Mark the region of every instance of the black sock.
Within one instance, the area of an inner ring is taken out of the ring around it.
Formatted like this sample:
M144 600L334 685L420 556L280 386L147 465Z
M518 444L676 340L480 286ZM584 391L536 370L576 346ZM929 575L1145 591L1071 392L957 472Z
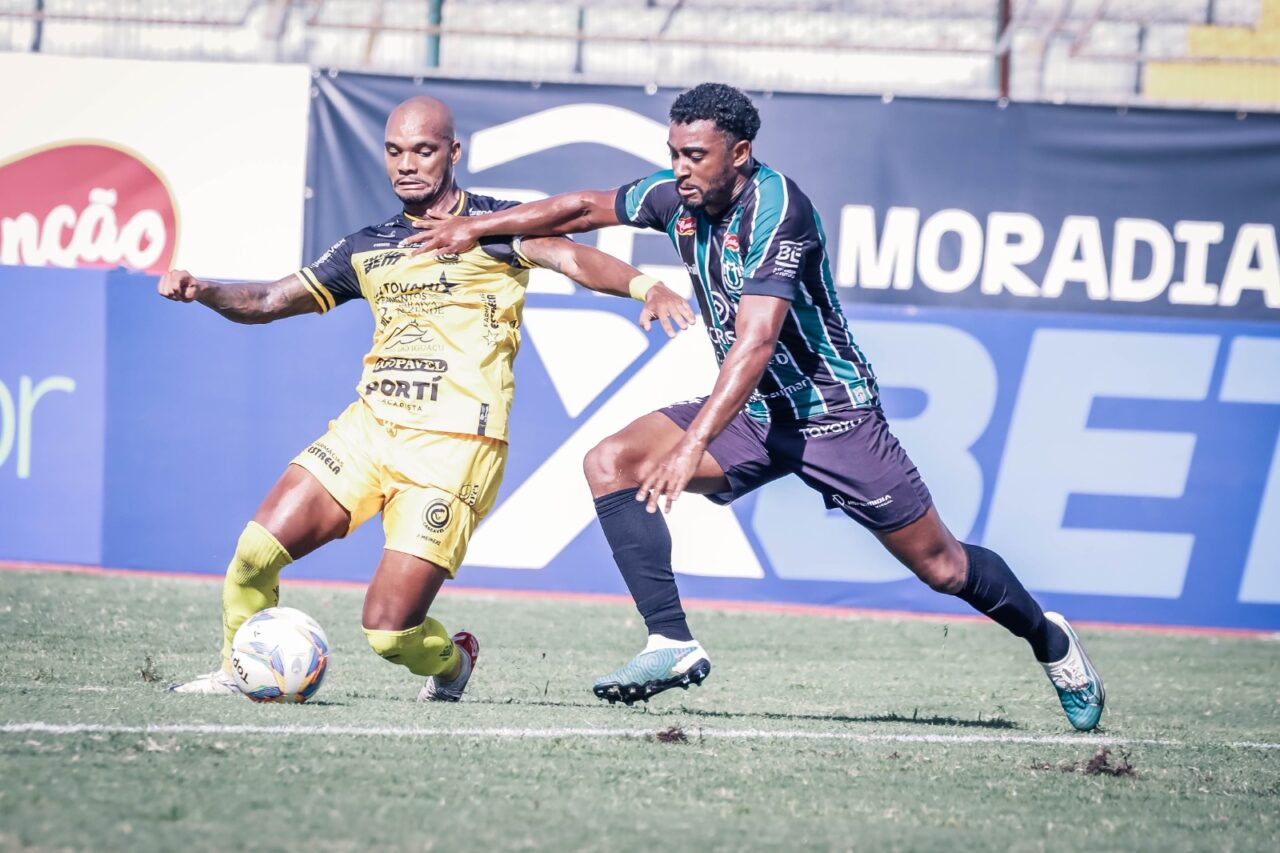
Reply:
M602 529L612 549L614 558L650 634L659 634L678 641L692 641L671 566L671 537L662 512L648 513L644 504L635 500L638 489L632 488L595 498L595 507Z
M980 546L962 543L968 558L968 568L965 584L957 596L1014 634L1027 640L1039 662L1060 661L1068 652L1068 640L1065 633L1054 623L1046 619L1041 608L1019 581L999 554Z

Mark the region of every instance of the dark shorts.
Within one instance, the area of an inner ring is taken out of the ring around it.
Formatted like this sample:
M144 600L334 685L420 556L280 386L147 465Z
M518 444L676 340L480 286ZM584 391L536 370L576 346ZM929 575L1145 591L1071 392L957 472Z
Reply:
M913 462L890 431L880 409L853 409L796 422L763 424L741 412L711 443L707 450L725 472L730 490L706 496L715 503L727 504L784 475L793 474L822 495L827 508L837 508L872 531L885 532L899 529L924 516L933 501ZM659 410L682 428L688 428L705 400L678 403Z

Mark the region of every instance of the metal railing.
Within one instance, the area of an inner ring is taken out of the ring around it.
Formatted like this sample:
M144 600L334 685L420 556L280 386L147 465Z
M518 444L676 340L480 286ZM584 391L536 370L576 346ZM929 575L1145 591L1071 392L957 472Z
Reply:
M672 85L722 78L748 88L1124 104L1175 104L1280 109L1280 0L792 0L322 0L0 0L0 49L111 56L305 62L317 66L417 75Z

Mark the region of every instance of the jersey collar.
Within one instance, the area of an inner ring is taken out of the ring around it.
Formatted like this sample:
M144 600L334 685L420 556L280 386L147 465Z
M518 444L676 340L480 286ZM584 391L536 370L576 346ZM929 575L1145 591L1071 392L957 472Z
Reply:
M459 189L458 198L454 207L449 211L450 215L462 215L466 209L469 194L466 190ZM420 221L423 217L418 217L411 214L406 211L402 210L401 215L407 222L411 223L416 221Z

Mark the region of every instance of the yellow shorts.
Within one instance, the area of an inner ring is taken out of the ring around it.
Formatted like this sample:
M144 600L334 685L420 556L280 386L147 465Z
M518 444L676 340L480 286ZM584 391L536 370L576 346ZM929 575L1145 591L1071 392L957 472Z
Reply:
M435 563L454 575L464 558L472 531L493 506L503 476L508 444L480 436L426 431L404 427L376 418L365 402L357 400L329 424L329 431L291 461L311 473L351 515L349 534L381 510L387 549L407 553Z

